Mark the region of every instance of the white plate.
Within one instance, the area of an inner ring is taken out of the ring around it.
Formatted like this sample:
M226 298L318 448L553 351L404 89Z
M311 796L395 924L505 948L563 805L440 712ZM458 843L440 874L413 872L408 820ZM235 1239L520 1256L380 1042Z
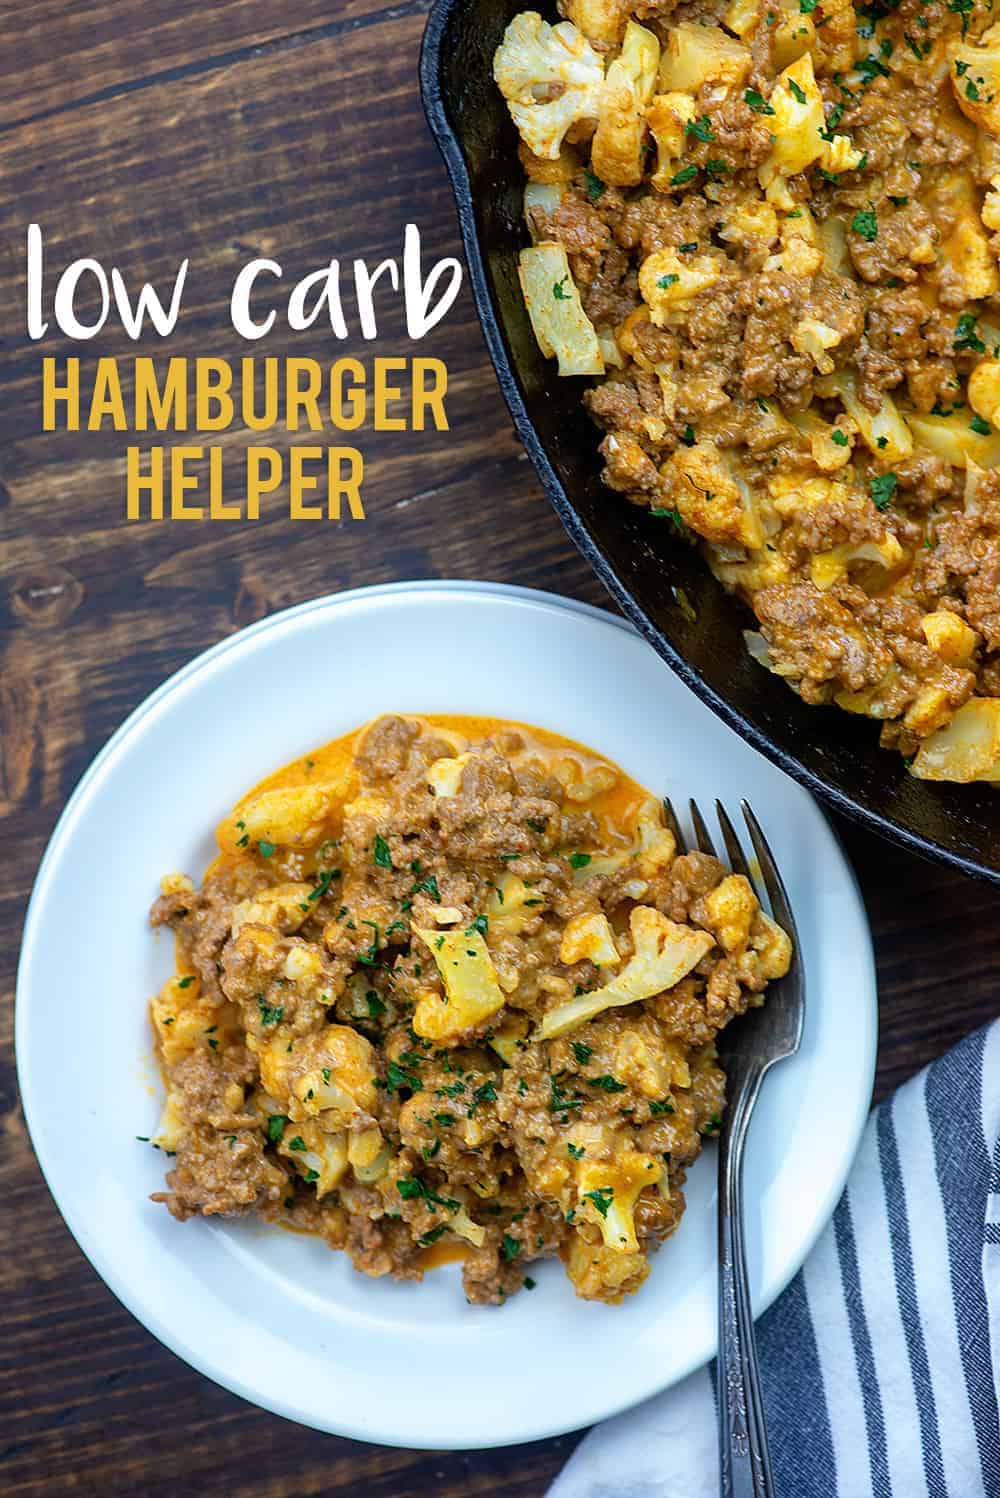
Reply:
M537 1288L497 1310L465 1304L457 1265L435 1271L420 1285L368 1279L316 1240L247 1222L179 1224L147 1198L162 1185L165 1157L135 1139L153 1133L160 1101L145 1002L172 970L172 938L149 929L146 914L163 871L200 872L212 854L211 829L238 794L271 769L385 710L496 714L545 726L593 746L674 802L750 799L769 837L790 890L808 973L808 1011L802 1050L768 1078L752 1126L745 1179L755 1308L766 1308L796 1271L837 1204L869 1105L876 1039L875 983L869 930L852 875L822 814L809 795L746 745L679 682L628 626L604 613L550 595L492 585L431 583L372 588L321 599L267 619L209 650L157 690L118 731L81 781L52 837L30 902L19 973L15 1033L25 1114L42 1169L71 1232L109 1287L159 1339L201 1372L258 1405L325 1431L381 1443L427 1448L482 1447L537 1439L595 1422L663 1388L701 1364L715 1352L714 1150L708 1149L690 1173L687 1213L639 1294L616 1309L577 1301L558 1263L537 1266Z

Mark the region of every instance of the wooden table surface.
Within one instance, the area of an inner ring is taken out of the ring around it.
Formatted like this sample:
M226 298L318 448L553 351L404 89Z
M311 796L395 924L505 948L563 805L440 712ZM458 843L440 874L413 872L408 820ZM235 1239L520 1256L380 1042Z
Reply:
M68 795L95 752L150 689L208 645L276 609L347 586L410 578L484 578L548 588L598 604L606 601L544 500L502 406L467 292L419 350L448 361L450 432L365 434L367 521L292 524L279 505L257 523L126 523L122 498L126 438L117 433L41 433L39 403L41 353L78 352L52 332L41 346L25 336L25 225L41 223L48 253L47 297L62 266L85 254L162 285L190 255L189 297L168 352L237 358L248 351L230 329L226 298L235 268L256 253L280 259L289 282L330 259L400 254L403 224L419 224L429 260L459 250L449 187L421 115L415 70L426 0L300 0L293 10L256 0L4 0L0 104L0 578L0 807L4 828L0 878L0 1198L0 1488L9 1495L142 1493L147 1498L220 1492L238 1498L367 1493L371 1496L541 1495L579 1437L493 1452L427 1454L373 1447L321 1435L256 1410L190 1371L137 1324L96 1277L64 1227L36 1167L17 1099L12 1041L15 968L25 904L43 848ZM841 825L874 925L882 994L879 1095L997 1012L1000 935L991 891ZM410 353L398 315L387 316L370 346L275 328L267 354ZM119 330L96 339L86 356L135 352ZM224 446L238 456L246 435L232 431Z

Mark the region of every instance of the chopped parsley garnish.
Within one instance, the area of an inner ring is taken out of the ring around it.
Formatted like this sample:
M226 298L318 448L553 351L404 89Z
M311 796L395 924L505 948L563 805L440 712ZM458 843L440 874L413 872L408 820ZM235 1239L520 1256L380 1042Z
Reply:
M286 1115L269 1115L267 1125L267 1138L270 1143L276 1143L281 1140L284 1130L289 1121Z
M417 1177L411 1176L397 1180L397 1189L401 1197L406 1200L422 1198L430 1205L440 1205L454 1211L459 1209L460 1203L453 1199L442 1197L436 1193Z
M179 989L187 989L193 982L195 977L189 975L178 980L177 985Z
M604 1187L583 1193L585 1199L591 1202L602 1218L606 1217L614 1198L613 1187Z
M675 1111L673 1104L670 1100L654 1100L649 1103L649 1108L651 1115L673 1114Z
M841 429L834 429L831 433L831 439L837 446L847 447L849 444L849 440L846 434Z
M626 1091L626 1085L622 1083L612 1075L606 1074L595 1078L587 1078L589 1085L596 1087L607 1093L617 1093Z
M670 186L681 186L690 182L697 174L697 167L691 165L681 169L670 178Z
M536 1282L533 1278L526 1276L523 1282L524 1287L526 1290L531 1291L536 1287Z
M389 846L386 840L382 835L377 833L373 841L372 856L373 861L377 866L388 869L393 868Z
M692 425L688 424L682 431L680 440L687 446L693 446L696 441L696 435Z
M811 14L816 8L819 0L799 0L799 9L801 14Z
M710 118L706 115L696 120L688 122L685 126L685 134L692 136L703 142L710 142L716 139L712 130Z
M709 1134L717 1133L721 1127L721 1118L717 1115L712 1115L704 1127L702 1133Z
M322 898L328 891L332 882L341 877L341 869L319 870L316 885L306 898L310 902L315 902Z
M856 63L856 69L861 75L866 88L873 81L876 76L891 77L890 71L883 63L873 56L869 56Z
M441 1223L424 1234L417 1239L418 1245L424 1247L428 1247L440 1239L440 1237L447 1231L448 1223Z
M659 277L656 284L658 288L665 290L678 282L680 278L676 272Z
M297 1152L305 1152L307 1147L301 1136L296 1135L289 1141L289 1150Z
M968 350L979 353L985 353L985 344L978 335L976 329L976 319L973 313L963 313L957 321L953 341L953 347L957 350Z
M272 857L276 851L276 845L270 841L264 840L259 840L257 845L259 853L263 858L268 859Z
M378 1018L386 1013L386 1006L384 1002L374 990L368 990L365 995L369 1018Z
M871 497L878 511L884 511L890 504L898 484L897 474L889 472L872 478L869 484Z
M722 174L729 170L729 166L726 161L719 159L712 159L705 162L705 170L711 175L717 175Z
M954 13L960 14L962 18L962 36L966 37L971 13L974 8L975 0L948 0L948 9Z
M311 1168L307 1168L304 1178L307 1183L313 1183L319 1180L319 1172Z
M386 1079L386 1088L390 1092L406 1088L412 1091L417 1091L420 1087L419 1077L408 1071L396 1061L390 1061L387 1066Z
M465 934L470 935L476 932L485 936L488 930L488 917L484 914L478 914L469 927L466 929Z
M502 1238L502 1251L504 1259L508 1262L513 1261L520 1253L523 1245L517 1240L508 1234L504 1234Z
M575 852L570 855L569 860L571 867L575 869L582 869L589 865L593 855L581 852Z
M562 1089L556 1078L553 1075L550 1079L551 1094L548 1106L549 1111L555 1113L563 1113L571 1109L580 1107L583 1101L578 1097L571 1098Z
M667 518L671 520L679 532L683 534L685 530L684 522L679 511L675 508L670 508L654 507L649 510L652 517L659 518Z
M540 835L544 834L546 830L546 825L544 821L528 818L525 823L529 829Z
M553 288L553 295L556 300L570 300L570 294L565 288L565 284L568 279L568 275L564 275L560 280L554 283Z
M792 79L788 79L789 88L796 101L801 105L807 104L807 97L805 92L797 82Z
M972 101L979 101L981 97L978 86L971 78L966 81L965 92L966 98Z
M992 427L990 423L978 415L975 415L970 422L970 429L976 433L985 436L991 435L992 431Z
M744 102L754 111L763 115L774 115L774 108L766 101L757 89L746 89L744 96Z
M283 1017L284 1011L283 1005L273 1006L268 1004L262 995L257 995L257 1001L260 1012L261 1021L262 1025L271 1025L279 1023Z
M698 241L682 243L678 248L678 253L690 253L696 251L698 247Z
M367 966L375 965L378 956L380 931L378 924L364 918L361 923L368 926L373 930L374 935L369 947L365 952L358 954L358 961Z
M864 210L855 214L851 223L852 230L867 242L874 242L878 235L878 225L875 210Z
M603 195L606 185L598 176L586 168L584 174L585 178L587 197L591 202L595 202Z
M473 1091L473 1109L480 1104L496 1100L498 1096L497 1090L493 1080L488 1080Z
M582 1066L588 1064L592 1056L592 1049L583 1042L573 1041L572 1044L573 1053L578 1063Z
M567 1150L570 1156L575 1160L579 1160L583 1158L586 1152L583 1147L578 1147L571 1143L567 1143Z

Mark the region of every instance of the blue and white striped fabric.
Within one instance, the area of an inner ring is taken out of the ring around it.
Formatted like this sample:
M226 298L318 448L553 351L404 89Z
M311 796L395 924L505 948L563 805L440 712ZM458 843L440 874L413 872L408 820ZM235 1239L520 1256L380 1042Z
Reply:
M918 1074L872 1114L844 1197L801 1273L757 1325L775 1482L782 1498L1000 1498L1000 1020ZM662 1395L598 1427L587 1436L549 1492L555 1498L718 1498L714 1364Z

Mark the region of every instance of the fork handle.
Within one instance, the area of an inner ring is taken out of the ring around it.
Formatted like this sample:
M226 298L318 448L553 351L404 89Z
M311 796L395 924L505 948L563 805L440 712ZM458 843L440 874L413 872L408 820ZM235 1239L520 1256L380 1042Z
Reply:
M718 1366L720 1498L775 1498L769 1455L757 1360L745 1254L742 1181L744 1145L751 1112L764 1074L759 1068L741 1080L719 1143L719 1201L718 1224L719 1286L719 1339Z

